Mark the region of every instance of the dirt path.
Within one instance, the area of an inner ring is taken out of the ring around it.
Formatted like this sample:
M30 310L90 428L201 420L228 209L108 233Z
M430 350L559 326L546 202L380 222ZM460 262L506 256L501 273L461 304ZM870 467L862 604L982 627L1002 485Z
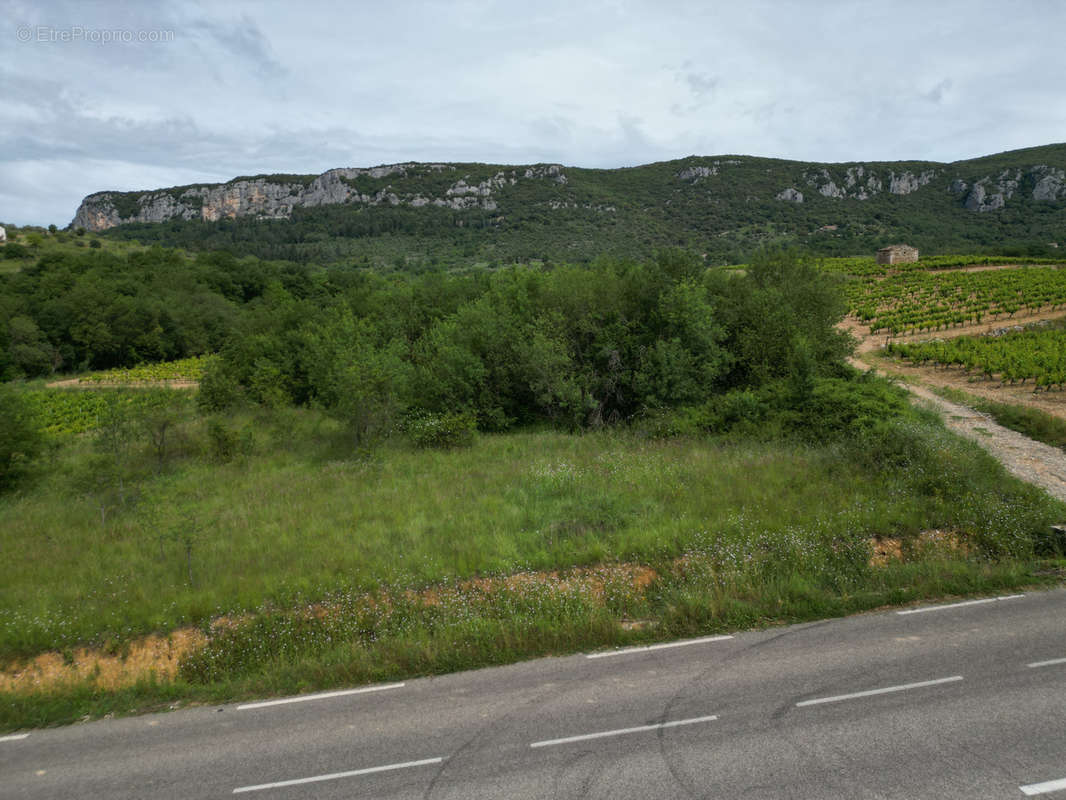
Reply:
M1006 385L995 379L985 379L967 372L961 367L945 367L919 366L870 353L861 356L864 362L877 367L880 371L903 379L910 383L959 390L987 401L1020 405L1040 410L1050 415L1066 420L1066 391L1047 391L1035 392L1033 383Z
M924 386L908 385L908 389L917 397L935 408L943 415L948 428L977 442L994 456L1014 475L1045 490L1054 497L1066 502L1066 453L1059 449L1033 440L1019 433L1001 426L989 417L968 407L954 403L940 397Z
M908 382L902 384L921 402L930 405L941 414L948 428L976 442L1002 463L1011 474L1043 489L1055 498L1066 501L1066 453L1059 449L1036 441L1000 425L987 415L963 405L949 401L939 396L926 386L919 383ZM872 368L891 377L899 375L894 364L889 370L881 369L870 363L874 360L867 356L867 360L851 359L853 366L864 370Z
M46 388L75 389L122 388L142 389L151 388L190 389L198 388L199 382L194 380L178 379L169 380L121 382L117 381L83 381L77 378L54 381L46 384Z

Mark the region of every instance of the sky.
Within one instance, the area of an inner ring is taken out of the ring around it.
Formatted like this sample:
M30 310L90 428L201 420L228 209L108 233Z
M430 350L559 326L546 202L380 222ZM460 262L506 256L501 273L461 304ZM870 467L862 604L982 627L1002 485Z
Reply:
M512 164L547 162L583 167L622 167L696 155L743 154L813 161L914 160L950 161L1066 140L1066 3L1059 0L852 0L692 0L515 0L299 2L67 2L0 0L0 222L67 226L83 196L101 190L141 190L265 173L319 173L328 169L411 161L472 161Z

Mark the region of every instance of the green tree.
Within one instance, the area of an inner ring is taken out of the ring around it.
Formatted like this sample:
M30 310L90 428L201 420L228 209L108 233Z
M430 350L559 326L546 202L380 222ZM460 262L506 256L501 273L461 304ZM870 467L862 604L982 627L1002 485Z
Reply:
M727 345L737 358L731 382L742 385L758 385L771 380L788 377L796 369L822 375L831 375L839 373L852 346L851 338L834 327L845 317L846 305L835 278L817 269L812 262L795 251L785 250L766 250L754 256L746 275L733 278L721 285L725 292L724 314L731 331L731 340Z
M0 385L0 491L8 490L16 485L26 474L43 447L43 438L37 419L31 408L19 394L15 388L8 385Z
M388 434L407 405L410 392L411 366L405 356L403 344L400 340L380 341L374 326L367 319L357 319L344 304L329 310L323 319L308 326L302 332L301 362L314 398L348 426L358 447L369 445Z
M32 377L49 374L56 365L56 353L32 318L20 315L12 318L9 322L10 361L24 375Z

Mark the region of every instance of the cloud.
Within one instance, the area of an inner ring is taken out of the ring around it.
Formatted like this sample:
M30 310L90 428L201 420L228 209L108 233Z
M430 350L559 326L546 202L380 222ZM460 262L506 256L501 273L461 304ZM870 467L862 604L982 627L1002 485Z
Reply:
M929 91L923 95L930 103L939 104L943 102L946 95L952 87L952 82L950 78L946 78L938 83Z
M215 57L213 61L231 63L233 59L250 65L255 73L265 79L275 80L286 75L288 71L277 59L269 42L256 23L247 13L238 20L215 21L202 17L187 23L186 29L206 40L204 50Z
M711 95L717 87L719 82L719 78L715 76L711 76L704 73L689 72L684 74L684 79L694 95L699 98Z
M215 179L262 172L311 172L408 160L450 160L521 163L544 161L599 167L639 164L690 154L740 153L820 161L915 159L951 160L1061 139L1066 117L1060 74L1066 73L1066 52L1057 39L1066 24L1066 4L1043 2L1014 6L1009 16L992 0L945 0L933 9L914 0L854 3L753 0L744 4L705 4L694 0L542 1L533 9L494 0L343 5L309 0L297 6L232 0L223 5L204 2L12 2L0 22L0 140L6 144L0 154L0 217L45 223L66 221L86 191ZM173 31L171 41L98 44L19 43L15 33L20 25ZM906 42L905 58L883 58L879 42Z

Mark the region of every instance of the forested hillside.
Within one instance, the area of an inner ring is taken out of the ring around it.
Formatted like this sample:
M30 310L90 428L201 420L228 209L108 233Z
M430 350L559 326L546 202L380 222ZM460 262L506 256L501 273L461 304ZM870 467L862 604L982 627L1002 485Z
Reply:
M1047 255L1066 243L1066 145L1050 145L952 163L916 162L812 163L742 156L692 157L631 168L603 170L548 165L402 164L364 169L336 169L319 176L269 175L237 178L226 184L189 186L142 192L101 192L86 198L72 223L116 237L200 249L223 249L270 259L412 268L542 261L586 262L601 254L644 258L663 246L681 246L706 255L707 263L736 263L764 244L798 244L825 256L869 253L890 242L905 241L928 253L954 252Z

